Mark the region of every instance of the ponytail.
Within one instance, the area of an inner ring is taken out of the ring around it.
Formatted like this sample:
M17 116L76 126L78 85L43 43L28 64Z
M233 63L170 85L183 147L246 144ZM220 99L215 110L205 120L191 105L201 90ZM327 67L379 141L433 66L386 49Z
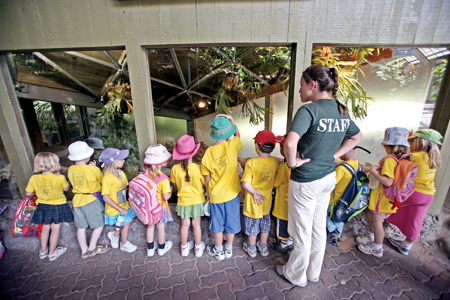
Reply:
M320 91L326 91L332 94L333 99L336 101L340 115L347 115L349 111L347 107L343 104L338 101L337 95L339 83L339 74L337 68L329 68L325 66L321 65L312 65L306 69L303 73L303 77L308 84L312 81L317 81L318 85Z
M182 165L186 173L186 181L188 182L190 181L190 177L188 171L188 159L184 159L182 162Z
M429 145L428 149L430 149L427 151L430 157L430 168L432 169L436 169L440 167L441 163L441 156L439 147L435 142L427 141Z

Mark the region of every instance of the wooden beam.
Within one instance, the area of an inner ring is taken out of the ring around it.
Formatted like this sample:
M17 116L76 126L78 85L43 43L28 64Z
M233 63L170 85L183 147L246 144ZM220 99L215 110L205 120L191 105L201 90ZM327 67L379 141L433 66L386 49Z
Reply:
M83 54L79 52L73 51L65 51L67 54L81 58L98 64L114 69L118 69L117 68L116 66L112 64L96 58Z
M64 75L73 81L81 87L90 93L97 98L99 97L97 94L84 84L73 76L58 65L39 52L33 52L33 54L42 60L56 69Z
M20 82L21 89L16 92L17 97L30 100L39 100L52 102L73 105L91 107L95 108L99 108L103 107L103 104L94 98L87 95L81 93L58 89L41 86Z

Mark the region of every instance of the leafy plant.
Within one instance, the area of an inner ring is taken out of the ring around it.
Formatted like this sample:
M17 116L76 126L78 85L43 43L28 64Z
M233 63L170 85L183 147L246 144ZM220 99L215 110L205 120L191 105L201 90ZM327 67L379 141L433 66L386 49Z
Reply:
M96 123L103 127L110 127L111 125L115 125L119 122L125 121L127 123L134 122L133 109L131 93L131 88L129 83L122 83L119 79L119 82L115 84L113 83L109 83L105 85L108 91L108 101L102 108L98 110L95 119Z
M438 96L441 85L445 72L447 66L448 60L442 60L437 67L433 70L431 86L430 98L432 101L436 101Z
M395 58L385 63L381 64L376 64L378 71L375 72L377 77L384 81L392 81L393 83L402 87L407 86L413 83L417 77L416 72L416 66L410 63L402 57L398 58Z
M313 51L313 58L312 63L326 66L336 68L339 76L339 82L337 94L339 99L342 99L343 103L350 108L354 118L359 119L364 119L367 115L368 102L374 101L373 97L368 96L365 89L358 80L358 76L365 76L360 66L367 61L365 56L372 54L375 49L373 48L357 48L341 49L329 47L316 47ZM344 61L339 58L343 56L350 56L350 60Z

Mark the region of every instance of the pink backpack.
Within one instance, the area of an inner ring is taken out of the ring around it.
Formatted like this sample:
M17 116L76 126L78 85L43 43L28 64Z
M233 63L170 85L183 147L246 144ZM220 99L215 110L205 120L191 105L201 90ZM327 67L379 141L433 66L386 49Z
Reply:
M404 202L413 194L415 187L415 180L417 176L418 168L417 164L409 160L409 154L405 154L399 159L394 156L387 156L382 160L380 164L382 168L385 158L391 158L395 159L398 163L395 169L394 174L394 180L393 184L389 187L384 187L384 191L386 196L393 201L389 201L392 205L392 210L396 207L401 208L403 202Z
M130 181L129 186L129 201L131 208L144 225L149 225L156 224L163 217L163 210L157 198L157 184L163 180L170 178L161 172L157 177L150 179L148 170L146 170L145 174L140 174Z

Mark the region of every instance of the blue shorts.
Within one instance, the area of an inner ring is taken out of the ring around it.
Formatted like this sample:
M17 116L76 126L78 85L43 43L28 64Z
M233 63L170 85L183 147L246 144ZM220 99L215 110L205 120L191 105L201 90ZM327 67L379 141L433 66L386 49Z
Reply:
M290 236L288 232L288 221L281 219L277 218L276 231L276 232L278 239L286 241L290 239Z
M235 198L226 202L215 204L211 202L211 213L210 224L209 228L211 232L216 233L221 233L223 232L231 234L236 234L241 231L240 208L240 199L238 194Z
M115 225L118 218L120 214L118 214L114 216L107 216L105 213L105 225ZM128 213L126 217L125 215L125 221L122 223L125 224L130 223L136 216L134 212L133 212L131 208L127 209Z

